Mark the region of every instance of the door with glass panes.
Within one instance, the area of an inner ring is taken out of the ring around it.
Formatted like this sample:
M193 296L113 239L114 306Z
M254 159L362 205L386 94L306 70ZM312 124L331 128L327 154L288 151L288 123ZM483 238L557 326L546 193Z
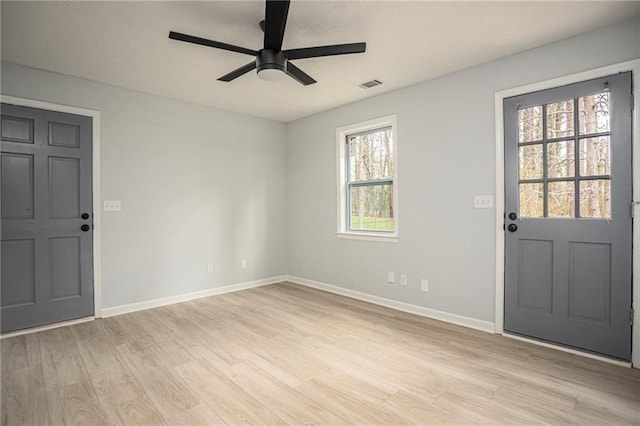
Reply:
M631 355L632 237L631 72L504 99L505 146L505 290L504 331L629 361Z

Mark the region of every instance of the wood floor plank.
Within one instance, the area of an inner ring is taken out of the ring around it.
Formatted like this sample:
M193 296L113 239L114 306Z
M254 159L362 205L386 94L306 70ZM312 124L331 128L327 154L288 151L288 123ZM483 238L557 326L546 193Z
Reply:
M56 395L49 399L49 405L54 404L62 406L62 422L57 418L53 422L68 425L106 425L110 424L107 414L100 403L91 384L86 381L60 387L54 393L48 392L51 396Z
M2 371L8 371L40 364L40 348L37 333L18 336L0 341L0 358L2 365Z
M185 426L208 425L227 425L218 415L215 411L202 402L196 405L191 407L178 415L170 417L168 420L168 424L174 426L184 425ZM152 424L151 421L145 424Z
M247 424L260 425L316 425L529 424L577 425L640 424L640 371L621 367L527 343L401 312L289 283L283 283L15 337L0 340L1 395L0 422L4 425L72 425L76 424L145 425Z
M382 404L382 409L391 413L394 413L409 424L418 425L428 423L430 425L458 425L471 423L469 419L444 410L433 405L416 396L403 391L398 391Z
M163 413L163 417L167 418L185 411L201 402L197 394L190 391L179 376L173 369L171 365L164 362L157 346L138 346L135 341L116 347L122 356L126 359L134 376L149 397L155 407Z
M80 383L86 379L87 375L76 344L75 336L70 327L64 327L38 333L40 345L41 359L45 381L45 385L48 391L53 388Z
M143 389L128 366L126 360L117 349L114 341L108 333L107 327L99 321L93 328L93 332L87 335L86 339L78 341L79 352L86 369L91 372L88 377L92 384L98 398L111 424L126 424L131 419L130 414L132 407L142 406L141 412L145 412L146 408L152 405Z
M120 423L126 425L168 425L167 419L164 418L160 410L146 397L140 397L142 398L129 399L118 403L115 409Z
M2 412L1 421L3 425L44 425L49 423L49 414L43 374L41 364L34 364L27 367L2 371L1 404L1 408Z
M382 405L380 400L373 403L371 398L361 398L351 392L345 392L346 387L340 386L336 386L330 382L325 383L315 379L304 384L297 389L301 394L337 415L346 424L391 425L408 424L402 416L379 407Z
M236 365L225 371L225 375L237 385L255 398L290 425L303 424L341 424L346 422L326 408L319 405L302 394L271 378L268 374L257 369L247 364L242 363Z
M222 374L213 366L202 360L195 360L192 362L176 367L176 371L183 377L190 388L201 395L204 402L224 421L229 424L255 424L282 425L286 423L268 409L250 394L246 392L231 380Z

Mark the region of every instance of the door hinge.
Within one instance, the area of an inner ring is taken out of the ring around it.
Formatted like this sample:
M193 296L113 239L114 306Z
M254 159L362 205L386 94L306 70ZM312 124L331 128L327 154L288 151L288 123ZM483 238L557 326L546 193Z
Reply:
M629 317L630 316L629 320L631 325L635 324L634 323L634 309L632 308L630 309L630 313Z
M630 210L631 218L634 219L635 217L635 207L640 204L640 202L637 202L632 200L630 204Z
M631 92L630 97L630 103L631 101L630 107L630 109L633 113L634 109L635 101L634 96L635 98L634 92Z

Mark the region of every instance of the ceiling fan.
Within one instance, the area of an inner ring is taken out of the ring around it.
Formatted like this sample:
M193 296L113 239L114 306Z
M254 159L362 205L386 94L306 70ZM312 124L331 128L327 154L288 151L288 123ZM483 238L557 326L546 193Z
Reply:
M285 74L291 77L303 85L309 85L317 82L314 79L290 62L292 60L317 57L361 53L365 52L367 46L365 42L282 50L282 47L290 0L266 0L265 19L258 24L264 33L264 48L258 51L234 45L172 31L168 34L170 39L236 52L248 55L255 56L255 60L219 78L219 81L229 82L257 68L258 76L265 80L276 80Z

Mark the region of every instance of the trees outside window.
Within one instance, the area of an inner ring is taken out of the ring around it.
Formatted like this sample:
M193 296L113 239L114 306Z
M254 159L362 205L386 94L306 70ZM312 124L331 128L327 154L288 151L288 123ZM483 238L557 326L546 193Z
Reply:
M396 160L395 117L387 117L382 119L338 129L338 140L340 180L339 187L339 232L356 233L397 234L396 177Z
M609 107L609 92L604 92L573 99L520 109L518 114L520 202L520 217L562 217L611 218L610 181L610 155L611 145Z

